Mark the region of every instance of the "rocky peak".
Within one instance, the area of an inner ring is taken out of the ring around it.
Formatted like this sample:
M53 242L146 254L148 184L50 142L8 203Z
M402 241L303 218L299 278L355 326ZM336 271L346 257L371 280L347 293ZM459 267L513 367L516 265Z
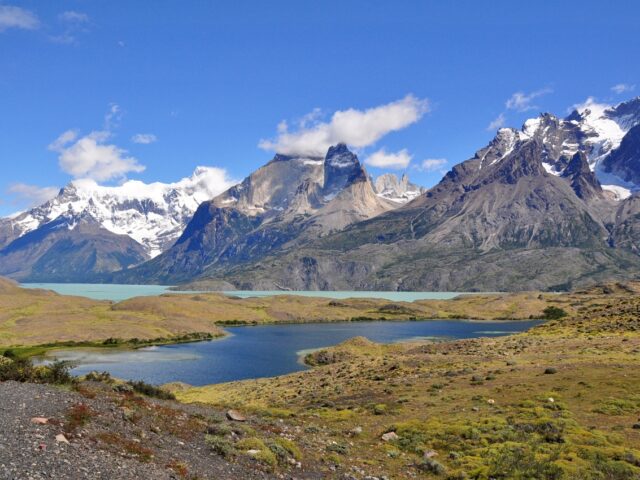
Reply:
M628 133L624 136L618 148L614 149L602 162L602 168L604 172L613 174L625 182L635 186L640 185L640 124L631 128Z
M323 194L326 196L334 196L349 185L358 182L367 181L367 177L363 167L360 163L356 155L349 150L345 144L339 144L329 148L324 163L324 171Z
M568 179L572 188L578 197L584 200L588 200L597 196L602 196L602 188L594 172L590 169L588 161L585 153L578 151L571 159L562 173L562 177Z
M614 119L623 129L627 130L640 123L640 95L628 101L619 104L605 111L605 115L609 118Z
M397 175L390 173L386 173L377 177L373 185L375 193L380 197L390 200L397 203L406 203L425 192L425 188L410 183L409 178L405 173L399 180Z
M98 185L92 180L74 180L60 190L59 194L54 198L41 205L10 219L0 222L0 229L11 232L0 245L5 244L60 218L54 225L86 223L89 218L106 230L118 235L127 235L143 246L149 256L155 256L175 242L200 203L218 194L221 186L226 181L219 169L208 167L198 167L192 176L169 184L157 183L146 184L139 181L131 180L114 187ZM0 231L0 239L6 235Z

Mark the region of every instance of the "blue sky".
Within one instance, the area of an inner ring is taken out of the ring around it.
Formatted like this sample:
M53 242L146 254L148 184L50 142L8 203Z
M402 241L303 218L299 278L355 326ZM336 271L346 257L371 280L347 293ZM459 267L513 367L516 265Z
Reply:
M190 175L198 164L224 168L230 178L240 179L273 157L273 148L287 151L323 148L326 142L345 139L354 145L372 173L407 171L413 180L430 187L442 177L442 170L466 159L491 139L498 124L519 127L526 118L547 110L563 116L569 107L592 96L603 102L615 103L639 94L640 76L639 2L545 1L520 3L497 1L268 1L133 1L0 1L0 216L21 209L75 178L88 177L112 185L126 178L168 182Z

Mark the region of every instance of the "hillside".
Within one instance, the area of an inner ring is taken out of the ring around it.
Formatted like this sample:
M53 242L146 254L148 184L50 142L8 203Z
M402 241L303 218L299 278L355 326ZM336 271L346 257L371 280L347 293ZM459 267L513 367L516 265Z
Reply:
M577 307L577 314L555 320L518 335L440 343L375 344L363 339L353 339L338 346L310 354L306 361L318 365L311 370L282 377L230 383L176 391L179 400L186 402L203 402L222 408L234 408L259 414L273 412L294 426L292 439L305 447L305 458L324 463L327 472L360 472L360 477L476 479L518 478L592 480L604 478L633 480L640 475L640 376L636 367L640 344L638 313L640 305L637 289L608 286L559 298L562 308Z

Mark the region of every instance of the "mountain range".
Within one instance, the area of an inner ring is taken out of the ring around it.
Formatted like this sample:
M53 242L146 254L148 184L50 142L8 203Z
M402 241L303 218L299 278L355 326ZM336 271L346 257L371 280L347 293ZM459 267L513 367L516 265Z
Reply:
M0 274L24 281L103 281L123 283L180 283L204 280L215 288L331 290L484 290L563 289L596 281L635 277L640 274L640 199L640 97L611 107L591 102L562 118L546 113L526 121L521 129L504 128L471 158L453 167L437 185L427 191L389 173L372 180L355 154L342 144L331 147L324 157L299 158L279 154L240 183L218 194L207 189L206 169L199 169L192 177L170 185L128 182L119 187L101 187L85 181L74 181L50 202L14 217L0 220Z

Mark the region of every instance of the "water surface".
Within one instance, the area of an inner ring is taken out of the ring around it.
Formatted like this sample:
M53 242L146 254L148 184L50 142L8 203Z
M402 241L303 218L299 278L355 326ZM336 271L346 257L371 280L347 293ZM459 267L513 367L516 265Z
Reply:
M89 284L41 283L26 283L21 285L27 288L38 288L52 290L60 294L82 296L98 300L122 301L137 296L153 296L168 293L196 293L192 291L170 291L171 286L153 285ZM392 301L437 300L444 300L453 298L461 294L460 292L393 292L371 291L279 291L231 291L219 292L228 295L244 298L253 297L265 297L277 295L292 295L327 298L332 299L361 298L374 298Z
M79 364L74 373L83 374L93 370L106 371L119 378L141 380L157 384L179 381L194 385L201 385L254 378L268 377L285 374L305 369L298 359L301 352L337 344L354 336L364 336L374 341L386 343L429 338L452 339L501 336L524 331L541 322L538 321L508 321L492 322L482 321L435 320L411 322L385 322L381 321L272 325L226 328L231 336L212 341L144 348L139 350L83 349L53 352L56 358L75 361Z

